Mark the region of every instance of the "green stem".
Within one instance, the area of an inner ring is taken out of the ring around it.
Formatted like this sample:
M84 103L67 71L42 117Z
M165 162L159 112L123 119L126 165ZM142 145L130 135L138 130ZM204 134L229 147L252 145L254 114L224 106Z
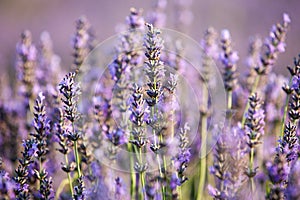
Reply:
M206 153L207 131L207 113L202 113L201 120L201 152L200 157L199 176L199 182L198 189L197 200L201 200L203 199L204 189L206 178L206 170L207 160ZM208 92L205 86L203 84L202 91L202 102L204 109L208 109ZM206 112L208 111L203 111Z
M130 175L131 179L130 181L131 185L130 190L131 197L132 199L135 195L136 182L134 170L134 160L132 154L133 150L132 152L133 149L131 144L129 143L127 144L128 152L130 153L129 157L130 155L130 169L131 177Z
M144 174L145 176L144 172L140 172L140 176L139 176L141 183L142 188L141 186L142 193L141 191L141 197L142 199L146 199L145 184L145 179ZM139 162L142 166L143 165L142 150L143 149L139 148Z
M42 170L42 161L40 156L39 158L39 174L41 174ZM37 180L37 189L40 190L40 186L41 182L40 184L41 180Z
M291 95L287 94L286 99L284 110L284 114L282 120L281 126L280 137L282 138L284 133L285 123L287 117L288 111L288 107L290 96ZM291 85L292 79L292 77L290 77L289 81L289 85Z
M251 184L251 188L252 194L255 190L254 180L252 176L252 175L254 168L253 170L254 166L254 149L253 146L250 150L249 161L249 172L251 176L250 177Z
M73 189L72 181L70 173L71 172L67 172L67 175L69 184L70 190L72 196L72 198L74 194ZM69 166L69 163L67 154L64 155L65 158L66 166Z
M230 90L231 91L227 91L227 108L230 113L230 117L231 116L232 102L232 91Z
M81 175L80 162L78 150L78 145L77 141L78 140L74 141L74 147L73 147L75 159L78 173L78 177L81 177ZM75 134L75 127L74 122L72 122L72 126L74 134Z
M200 167L199 178L199 184L198 191L197 200L199 200L203 199L204 188L206 177L206 166L207 162L206 157L206 141L207 123L207 116L205 115L206 116L202 116L201 125L201 138L202 142L201 147Z
M74 143L74 149L75 157L77 168L78 173L78 177L82 177L81 176L80 161L78 151L78 146L77 148L78 145L76 140Z
M64 179L60 184L57 189L55 196L55 198L56 200L60 199L60 195L63 191L66 184L67 185L68 184L68 180L66 179ZM73 193L72 196L73 198Z

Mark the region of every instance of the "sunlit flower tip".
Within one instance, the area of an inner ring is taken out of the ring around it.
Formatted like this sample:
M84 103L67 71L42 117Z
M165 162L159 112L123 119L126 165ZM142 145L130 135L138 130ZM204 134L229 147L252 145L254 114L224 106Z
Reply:
M229 30L225 29L223 31L222 29L221 35L221 39L224 40L230 40L231 38L231 36Z
M283 19L284 23L291 23L291 19L289 15L286 13L283 14Z
M40 100L40 101L44 101L45 97L43 93L44 92L39 92L38 96Z

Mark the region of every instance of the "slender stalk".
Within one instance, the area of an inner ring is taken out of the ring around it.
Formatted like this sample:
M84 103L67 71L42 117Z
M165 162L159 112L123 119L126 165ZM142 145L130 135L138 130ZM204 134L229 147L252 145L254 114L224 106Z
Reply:
M41 157L39 157L39 174L41 174L42 170L42 164ZM40 190L40 184L41 180L37 180L37 189Z
M68 173L67 171L67 175L69 184L70 190L72 196L72 198L74 194L73 189L72 179L69 171ZM66 164L68 167L69 163L67 154L64 155Z
M142 192L141 193L141 197L142 199L146 199L147 198L145 190L145 179L144 175L145 177L144 171L142 172L140 172L140 180L142 188L141 187ZM142 165L143 161L142 154L142 150L143 149L139 148L139 163L141 163Z
M78 177L81 177L82 173L81 175L80 162L78 150L78 145L77 141L78 140L74 141L74 147L73 147L75 159L78 173ZM73 121L72 124L74 135L75 133L75 126Z
M291 95L287 94L284 108L284 112L283 117L281 123L280 137L282 138L284 133L285 123L285 122L287 118L288 111L288 107L290 96ZM289 85L291 85L292 79L292 77L290 77L289 81Z
M130 171L131 175L130 178L131 176L130 185L131 185L130 188L130 193L132 200L135 195L135 192L136 182L134 170L134 161L132 153L133 151L132 145L129 143L127 143L127 147L128 151L130 154Z
M55 195L55 200L59 200L60 199L60 195L63 191L65 186L66 185L68 184L68 179L64 179L60 184L58 187L58 188ZM72 195L73 197L73 194Z
M254 162L254 148L253 146L250 150L249 157L249 173L252 174L254 169L253 170ZM252 177L250 177L251 184L251 188L252 194L255 190L254 178Z
M206 177L206 170L207 160L206 153L207 131L207 113L204 113L208 111L204 111L202 114L201 119L201 149L199 173L199 180L198 191L197 200L202 200L203 198L204 188ZM208 92L205 86L203 84L202 90L202 94L203 102L202 102L204 109L208 109Z
M230 90L231 91L227 91L227 108L230 113L230 117L231 116L232 102L232 91Z

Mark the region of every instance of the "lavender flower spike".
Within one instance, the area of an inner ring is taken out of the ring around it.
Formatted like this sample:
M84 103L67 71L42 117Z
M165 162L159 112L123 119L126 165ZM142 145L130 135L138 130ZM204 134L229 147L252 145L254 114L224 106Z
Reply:
M17 69L19 72L19 79L21 80L23 89L22 94L24 95L25 101L24 99L25 108L28 109L29 107L29 100L33 98L34 93L33 92L34 85L36 77L35 76L35 68L37 53L36 47L32 44L32 36L30 31L26 30L21 35L21 41L17 44L16 48L17 54Z
M148 78L148 85L149 89L147 91L148 96L150 97L147 101L147 102L149 106L153 106L157 104L162 91L161 83L161 79L164 75L164 68L163 63L164 62L160 61L161 50L163 47L163 41L159 36L160 32L161 31L155 28L154 28L152 24L146 24L148 31L144 39L144 45L146 48L145 56L147 57L147 61L145 61L146 69L146 74Z
M264 45L266 49L263 55L261 55L260 61L261 61L259 65L255 68L257 74L261 75L269 73L274 64L277 59L279 53L285 52L286 43L285 43L287 31L288 31L289 24L291 23L291 20L289 16L285 13L284 15L283 13L283 23L281 24L279 23L273 26L270 32L269 37L266 38Z
M222 51L220 57L220 59L224 66L223 79L224 79L225 89L228 91L232 91L234 88L237 82L236 64L239 58L237 52L232 50L231 40L231 36L229 31L225 29L221 33L221 47Z
M254 169L253 165L254 151L256 146L261 143L261 138L264 134L264 128L265 124L264 120L265 116L264 111L261 107L262 103L260 99L257 94L256 92L249 97L249 108L247 114L246 113L245 131L248 138L247 144L248 144L250 150L249 161L249 167L247 172L246 173L249 178L255 177L256 173L256 169Z

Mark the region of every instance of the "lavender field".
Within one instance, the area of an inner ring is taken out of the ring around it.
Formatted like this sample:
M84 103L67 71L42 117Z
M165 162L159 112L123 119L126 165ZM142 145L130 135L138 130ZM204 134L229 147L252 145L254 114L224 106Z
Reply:
M264 24L265 20L257 21L255 27L265 27L264 31L235 39L235 34L245 33L247 28L232 26L237 20L223 26L204 26L209 20L204 21L199 31L195 25L201 23L196 7L203 4L209 8L209 3L178 0L174 1L156 0L151 3L123 2L117 10L128 13L122 17L123 22L113 21L115 14L98 19L103 26L98 31L99 24L91 23L90 18L102 13L78 13L72 24L68 41L54 38L59 34L65 35L67 27L56 27L52 34L53 25L44 23L45 29L37 34L40 24L34 25L34 20L20 31L12 49L4 38L18 29L13 26L1 35L0 60L1 68L0 84L0 199L72 199L127 200L131 199L162 200L177 199L205 200L209 199L224 200L277 200L300 200L300 134L299 128L300 108L300 51L297 51L299 38L299 21L290 2L285 9L275 8L279 15L259 14L264 19L271 18L273 24ZM13 4L3 0L1 10L18 8ZM25 12L16 13L16 19L23 15L29 19ZM4 20L9 14L4 13L0 23L9 22ZM108 3L103 3L99 12L104 11ZM35 7L38 16L40 4L35 2ZM115 27L116 33L112 34L108 27ZM71 45L63 49L62 42Z

